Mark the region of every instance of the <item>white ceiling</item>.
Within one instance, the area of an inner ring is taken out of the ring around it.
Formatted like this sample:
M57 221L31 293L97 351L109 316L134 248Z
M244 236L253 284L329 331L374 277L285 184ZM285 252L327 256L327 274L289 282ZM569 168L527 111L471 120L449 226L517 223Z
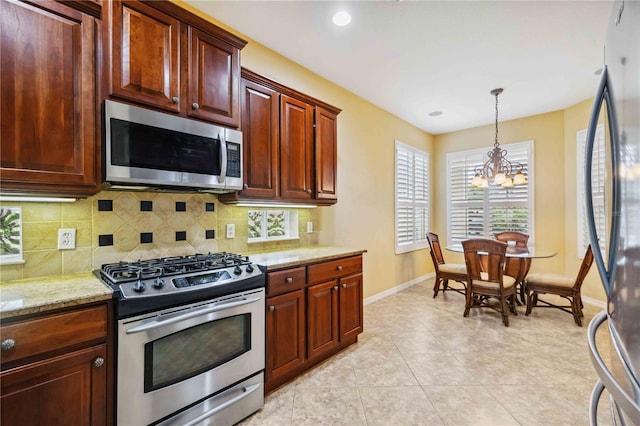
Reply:
M505 92L499 97L499 117L501 121L562 109L593 96L598 82L595 72L603 64L603 44L612 1L266 1L221 1L187 0L189 4L299 64L430 133L438 134L495 122L495 98L488 92L502 86ZM348 10L353 17L348 27L336 27L330 20L337 10ZM432 111L443 111L442 116L430 117Z

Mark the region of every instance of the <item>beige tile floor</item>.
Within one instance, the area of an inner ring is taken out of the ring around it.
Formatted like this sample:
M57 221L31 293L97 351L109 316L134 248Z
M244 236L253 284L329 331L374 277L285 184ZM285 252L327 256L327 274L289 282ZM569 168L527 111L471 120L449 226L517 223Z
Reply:
M472 309L469 317L463 318L464 296L454 292L432 299L432 278L400 292L365 306L364 331L357 343L267 396L263 409L243 421L242 425L563 425L588 425L588 402L596 377L588 354L587 341L587 324L600 308L586 304L583 328L576 326L570 314L554 309L536 309L526 318L523 306L518 308L519 316L510 316L510 327L504 327L499 314L490 310ZM602 412L600 424L611 424Z

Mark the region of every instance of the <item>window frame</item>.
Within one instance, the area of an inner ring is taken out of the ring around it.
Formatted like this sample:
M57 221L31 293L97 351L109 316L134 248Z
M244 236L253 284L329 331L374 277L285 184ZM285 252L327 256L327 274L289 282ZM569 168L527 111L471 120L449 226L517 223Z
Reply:
M488 148L484 147L447 153L446 157L447 195L447 245L458 243L465 239L473 237L468 234L463 238L453 238L454 231L452 232L454 210L452 188L452 168L453 162L465 162L465 177L463 181L465 188L471 188L470 181L473 176L475 167L483 164L488 159L487 154ZM535 244L535 199L534 158L534 140L504 144L499 146L510 154L514 152L526 156L525 171L527 178L527 197L526 201L527 211L527 232L530 236L528 244ZM480 189L483 193L482 200L474 201L467 197L469 192L465 191L465 199L459 202L460 207L466 203L471 208L475 206L482 210L482 233L481 237L492 238L491 231L491 210L501 206L512 207L513 202L509 200L499 201L490 201L490 189ZM496 190L514 191L514 188L500 188Z
M431 174L430 153L395 139L394 150L394 236L395 254L400 254L423 249L428 247L427 233L429 229L431 217ZM416 163L416 156L421 157L424 165L421 175L423 177L422 181L416 181L416 175L415 170L410 178L413 191L412 196L400 200L399 191L399 154L400 150L406 152L413 157L414 168ZM411 231L413 235L411 239L406 239L406 233L401 238L400 226L401 222L399 213L401 207L407 207L410 209L414 209L413 220ZM415 209L420 209L423 215L421 224L417 223ZM420 185L421 190L416 191L416 182ZM424 200L417 194L422 194L426 200Z

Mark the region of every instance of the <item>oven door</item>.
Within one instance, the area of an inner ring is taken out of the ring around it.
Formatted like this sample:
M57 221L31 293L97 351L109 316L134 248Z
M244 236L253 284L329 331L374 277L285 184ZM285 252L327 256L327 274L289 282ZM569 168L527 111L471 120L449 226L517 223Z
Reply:
M265 314L264 288L131 318L118 321L117 419L120 425L144 425L154 422L220 391L227 387L263 370L265 355L264 342Z

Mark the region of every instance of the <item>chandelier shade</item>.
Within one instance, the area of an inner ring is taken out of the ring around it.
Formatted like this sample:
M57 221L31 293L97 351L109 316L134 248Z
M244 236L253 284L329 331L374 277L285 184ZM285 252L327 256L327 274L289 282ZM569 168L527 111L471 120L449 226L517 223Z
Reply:
M495 139L494 146L487 154L489 158L483 165L480 165L474 169L475 174L471 182L471 186L483 188L488 188L491 184L506 187L512 187L516 185L522 185L527 183L527 178L523 172L524 168L522 164L518 162L512 162L507 159L507 151L501 148L498 139L498 95L503 92L502 87L491 91L490 93L495 96Z

